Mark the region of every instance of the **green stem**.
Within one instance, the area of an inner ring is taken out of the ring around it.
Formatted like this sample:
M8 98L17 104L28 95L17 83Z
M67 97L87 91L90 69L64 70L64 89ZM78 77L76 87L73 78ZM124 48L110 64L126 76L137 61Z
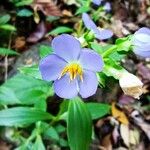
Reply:
M116 51L117 45L115 45L113 46L104 52L102 55L103 58L108 56L113 52L114 52L115 49Z

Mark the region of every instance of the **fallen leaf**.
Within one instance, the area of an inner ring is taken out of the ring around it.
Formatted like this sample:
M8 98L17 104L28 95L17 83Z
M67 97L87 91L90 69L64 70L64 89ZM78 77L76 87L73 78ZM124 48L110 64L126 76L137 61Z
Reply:
M125 145L126 145L128 148L130 144L129 141L129 129L128 125L122 124L120 126L120 133Z
M42 13L45 14L47 16L62 16L62 14L59 8L55 4L52 0L34 0L34 2L30 5L35 12L40 11L44 12Z
M112 109L111 107L112 112L112 116L123 124L126 125L128 125L129 124L128 119L123 111L120 110L116 107L114 101L112 104Z
M133 97L129 96L122 94L124 95L121 95L120 99L119 97L119 103L123 105L126 105L134 102L135 100Z
M129 136L130 144L135 145L137 145L139 142L140 135L138 131L139 130L134 129L129 131Z
M14 43L13 48L18 49L16 50L21 50L25 47L26 41L25 42L25 37L21 36L22 37L17 37L15 40L15 45Z
M150 83L150 68L147 67L149 66L147 66L142 63L141 63L137 65L137 72L138 74L141 78L144 84L146 84Z
M135 110L131 113L131 117L135 120L134 121L145 133L149 139L150 141L150 125L145 121L143 117L139 112L140 111Z
M118 125L116 125L113 130L112 134L113 140L115 144L118 142L118 139L120 135L118 129Z
M102 144L100 145L102 145L102 149L107 150L112 150L111 136L111 134L109 134L105 136L102 140Z
M65 4L66 3L68 5L75 5L79 7L80 5L80 3L76 0L63 0Z
M41 39L43 38L46 33L46 28L44 22L40 22L42 23L38 24L36 30L32 33L31 34L27 39L27 42L34 43L35 43Z
M70 11L66 10L63 10L62 12L63 16L65 16L72 17L73 15Z

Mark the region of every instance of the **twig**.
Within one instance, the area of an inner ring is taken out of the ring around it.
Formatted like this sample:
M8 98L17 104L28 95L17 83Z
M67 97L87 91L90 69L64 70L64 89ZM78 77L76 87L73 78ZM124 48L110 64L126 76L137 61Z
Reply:
M5 68L4 80L6 81L8 77L8 55L6 55L4 61L4 70ZM8 49L12 48L11 47L12 37L11 39L12 35L12 33L11 31L9 38Z

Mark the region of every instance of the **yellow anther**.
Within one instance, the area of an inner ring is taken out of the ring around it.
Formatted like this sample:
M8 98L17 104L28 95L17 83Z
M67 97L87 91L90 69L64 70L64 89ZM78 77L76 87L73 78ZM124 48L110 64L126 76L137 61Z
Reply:
M62 71L60 75L59 79L67 73L69 73L70 79L70 81L74 80L77 76L79 76L81 81L83 81L83 71L81 66L79 65L81 64L75 63L70 63L72 64L68 64Z

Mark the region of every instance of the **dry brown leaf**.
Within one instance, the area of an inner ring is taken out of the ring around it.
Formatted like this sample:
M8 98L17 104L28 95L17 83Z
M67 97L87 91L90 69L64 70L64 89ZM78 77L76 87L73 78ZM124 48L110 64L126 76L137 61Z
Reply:
M72 12L69 11L65 9L65 10L62 11L63 16L73 17L71 16L73 16Z
M138 74L141 78L144 84L148 84L149 86L150 82L150 68L144 64L142 63L141 63L137 65L137 72Z
M26 37L20 36L22 37L18 37L15 39L15 43L13 47L14 48L18 50L20 50L24 48L26 43L25 38Z
M112 116L122 123L122 124L127 125L129 124L128 119L123 111L119 110L115 105L114 101L112 104L111 111L112 109Z
M33 8L34 12L41 11L47 16L61 16L62 14L60 10L59 9L52 0L34 0L34 1L30 6Z
M101 149L106 150L112 150L111 136L111 134L109 134L105 136L102 140L102 145Z

